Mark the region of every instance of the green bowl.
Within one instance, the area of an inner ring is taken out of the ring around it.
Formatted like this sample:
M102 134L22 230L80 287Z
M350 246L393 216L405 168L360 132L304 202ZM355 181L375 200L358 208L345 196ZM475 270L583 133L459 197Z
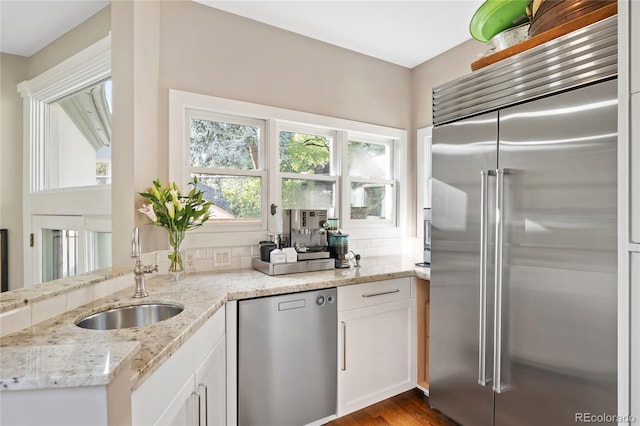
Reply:
M527 0L486 0L480 7L472 17L469 28L471 35L477 40L484 42L488 41L497 34L521 22L520 18L526 15L526 10Z

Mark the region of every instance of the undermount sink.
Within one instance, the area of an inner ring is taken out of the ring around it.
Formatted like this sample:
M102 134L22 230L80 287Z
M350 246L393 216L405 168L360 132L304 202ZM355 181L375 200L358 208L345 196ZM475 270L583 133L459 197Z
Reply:
M174 317L183 311L184 307L180 305L171 303L148 303L144 304L130 305L113 308L87 316L77 321L76 325L81 328L99 330L106 330L119 329L149 325Z

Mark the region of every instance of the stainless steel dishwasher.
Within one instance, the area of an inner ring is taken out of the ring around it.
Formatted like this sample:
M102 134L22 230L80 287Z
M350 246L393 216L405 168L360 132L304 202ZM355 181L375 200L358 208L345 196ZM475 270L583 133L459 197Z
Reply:
M245 300L238 302L238 425L243 426L300 426L336 414L337 380L337 288L319 290Z

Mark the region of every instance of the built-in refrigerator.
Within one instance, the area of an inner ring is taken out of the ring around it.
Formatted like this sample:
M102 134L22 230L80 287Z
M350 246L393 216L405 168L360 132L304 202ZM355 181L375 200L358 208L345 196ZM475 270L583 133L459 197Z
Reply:
M433 192L430 386L431 404L463 425L574 424L582 413L616 415L616 188L617 102L616 81L613 80L435 128L433 140Z
M431 406L464 426L572 425L583 422L612 422L617 414L617 259L616 255L617 133L617 79L609 77L528 101L435 126L433 131L432 238L429 385Z

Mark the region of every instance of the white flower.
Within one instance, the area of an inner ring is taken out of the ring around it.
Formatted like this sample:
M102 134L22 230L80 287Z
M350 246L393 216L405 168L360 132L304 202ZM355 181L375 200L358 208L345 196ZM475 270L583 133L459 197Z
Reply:
M169 217L172 219L174 219L175 215L175 209L173 203L174 202L166 202L165 205L167 209Z
M148 216L154 223L157 222L157 218L154 210L152 205L150 204L144 204L138 211Z

